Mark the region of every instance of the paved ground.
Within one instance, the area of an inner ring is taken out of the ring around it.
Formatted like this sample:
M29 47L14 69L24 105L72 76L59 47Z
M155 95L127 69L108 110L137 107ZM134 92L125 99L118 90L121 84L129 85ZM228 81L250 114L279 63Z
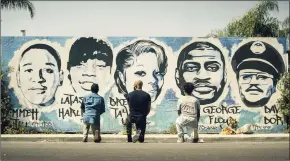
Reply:
M220 142L266 142L289 141L289 134L244 134L230 135L208 134L200 134L199 138L202 138L206 143ZM83 135L79 134L11 134L1 134L1 140L4 141L29 141L27 142L43 141L45 140L51 142L78 142L83 139ZM177 138L176 139L177 135L165 134L146 134L145 137L146 141L150 143L175 143ZM105 134L101 134L103 142L110 143L125 143L127 135ZM91 140L92 135L90 135Z
M289 142L240 142L231 143L227 142L221 143L185 143L181 144L175 143L142 143L144 144L136 143L103 143L97 144L93 143L69 142L5 142L7 141L1 143L1 161L57 161L61 160L76 161L190 161L199 160L208 161L212 160L229 161L238 161L242 160L245 161L258 160L262 161L267 160L289 160Z

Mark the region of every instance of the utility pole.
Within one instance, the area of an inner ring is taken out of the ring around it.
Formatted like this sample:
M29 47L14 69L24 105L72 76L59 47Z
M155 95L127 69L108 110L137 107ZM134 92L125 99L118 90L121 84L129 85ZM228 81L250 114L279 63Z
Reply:
M25 38L26 34L26 30L21 30L22 34L22 36L24 36Z

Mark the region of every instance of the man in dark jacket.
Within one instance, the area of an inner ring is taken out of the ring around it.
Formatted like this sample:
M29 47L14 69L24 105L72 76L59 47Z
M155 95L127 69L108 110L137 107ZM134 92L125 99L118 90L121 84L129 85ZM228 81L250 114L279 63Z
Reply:
M84 97L81 106L81 110L83 118L84 127L83 128L83 133L84 137L83 138L83 142L87 142L88 137L88 133L90 128L91 127L94 137L94 142L99 142L101 141L100 130L100 115L104 113L105 111L105 106L103 96L102 98L99 94L98 96L99 86L96 84L92 84L91 88L91 92L93 92L89 94Z
M138 141L142 143L144 140L145 133L146 127L146 118L150 111L151 105L151 99L150 95L142 90L143 82L139 80L134 83L134 91L125 96L128 102L130 112L127 118L126 124L127 126L127 141L130 142L134 142ZM132 137L132 123L135 123L136 127L136 134L133 136L133 140Z

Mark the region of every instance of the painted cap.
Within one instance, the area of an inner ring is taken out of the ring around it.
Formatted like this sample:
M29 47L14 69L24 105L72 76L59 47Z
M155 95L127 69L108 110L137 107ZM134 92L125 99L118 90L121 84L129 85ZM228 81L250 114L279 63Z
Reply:
M235 52L231 62L233 70L236 73L242 69L255 69L263 71L274 75L275 76L279 76L279 74L285 72L285 65L283 59L281 55L274 47L267 43L260 41L251 41L242 46Z

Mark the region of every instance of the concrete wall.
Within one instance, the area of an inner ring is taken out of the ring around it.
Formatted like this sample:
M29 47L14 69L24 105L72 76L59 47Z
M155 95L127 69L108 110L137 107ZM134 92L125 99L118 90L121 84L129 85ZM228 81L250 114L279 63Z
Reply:
M91 38L85 37L81 38L75 37L2 37L2 60L8 62L10 66L14 68L13 72L9 74L11 94L13 98L15 125L21 123L29 127L34 127L40 130L47 128L57 131L81 131L82 127L80 112L80 105L82 98L88 91L92 82L98 83L100 87L100 95L104 96L106 105L106 113L101 116L101 127L103 132L118 132L123 129L122 122L128 115L128 106L123 94L132 91L133 82L137 79L143 80L145 90L150 94L152 101L152 109L148 117L148 131L155 132L165 132L174 124L177 117L177 99L182 96L181 86L185 82L193 82L196 87L192 94L201 100L201 118L199 126L200 133L219 133L227 124L229 117L237 119L240 127L246 124L251 124L252 130L256 133L282 133L286 127L276 105L279 94L277 87L277 82L281 73L287 70L286 38L221 38L159 37L142 38L138 37L123 37Z

